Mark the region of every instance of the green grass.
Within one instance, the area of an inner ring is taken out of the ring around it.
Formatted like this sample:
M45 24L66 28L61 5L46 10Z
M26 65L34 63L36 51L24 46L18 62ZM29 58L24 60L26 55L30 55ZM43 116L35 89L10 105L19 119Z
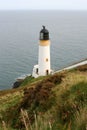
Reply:
M35 79L31 77L27 77L19 88L11 90L7 90L3 91L0 92L0 124L2 124L3 119L6 123L7 129L5 130L27 130L26 125L28 126L28 130L31 130L30 127L31 125L32 130L82 130L86 130L87 124L87 71L83 71L86 70L86 65L85 68L83 67L69 71L62 72L55 75L44 77L40 77L36 79ZM21 110L22 108L24 112L25 110L24 117L23 119L23 115L21 115ZM25 114L27 111L27 115ZM3 130L1 126L1 130Z
M33 84L39 81L45 79L43 78L47 78L43 76L36 78L34 78L30 76L28 78L27 76L23 82L20 87L27 86L25 85Z

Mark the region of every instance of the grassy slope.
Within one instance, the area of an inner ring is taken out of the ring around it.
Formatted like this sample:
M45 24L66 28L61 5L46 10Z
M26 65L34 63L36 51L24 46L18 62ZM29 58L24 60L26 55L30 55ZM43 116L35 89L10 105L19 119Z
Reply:
M23 122L19 121L21 120L20 111L21 108L27 111L30 118L31 122L33 122L33 115L34 110L37 114L37 115L43 117L45 121L44 121L46 125L49 125L49 122L51 122L52 128L54 130L86 130L87 120L87 72L87 65L81 67L70 71L60 72L64 74L62 74L57 74L53 76L45 77L41 77L37 79L29 78L29 77L25 79L24 83L18 88L17 89L1 91L0 94L0 121L5 120L6 124L11 126L11 130L13 126L17 129L21 128L19 127L24 127ZM44 130L50 130L50 128L44 128ZM55 76L59 75L59 77ZM61 76L61 80L59 80L60 78ZM34 89L29 89L32 88ZM41 121L42 117L40 120Z
M3 111L7 109L8 108L10 107L8 106L14 106L14 105L19 103L20 102L21 102L23 96L23 92L24 88L28 88L33 87L36 83L37 82L43 79L44 78L46 77L40 77L36 79L29 77L27 77L24 81L19 88L15 89L5 90L0 91L0 111Z

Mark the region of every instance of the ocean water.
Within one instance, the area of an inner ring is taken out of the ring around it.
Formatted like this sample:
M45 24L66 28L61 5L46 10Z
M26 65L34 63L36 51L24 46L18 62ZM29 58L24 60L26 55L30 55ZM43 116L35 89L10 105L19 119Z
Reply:
M87 12L85 11L34 11L0 11L0 90L3 89L7 89L12 87L12 83L19 77L22 75L32 73L33 66L38 63L38 51L39 33L42 27L42 25L45 25L47 29L48 29L50 33L51 47L51 65L52 69L57 70L67 66L84 59L87 58Z

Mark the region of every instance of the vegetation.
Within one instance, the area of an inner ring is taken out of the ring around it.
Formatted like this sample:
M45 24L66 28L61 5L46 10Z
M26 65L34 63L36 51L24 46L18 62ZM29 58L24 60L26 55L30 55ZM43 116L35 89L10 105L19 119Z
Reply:
M31 77L27 77L24 81L20 86L20 87L15 89L9 90L5 90L0 92L0 130L87 130L87 65L83 65L78 67L77 68L70 71L66 71L58 73L57 73L53 75L45 77L40 77L37 79L35 79Z

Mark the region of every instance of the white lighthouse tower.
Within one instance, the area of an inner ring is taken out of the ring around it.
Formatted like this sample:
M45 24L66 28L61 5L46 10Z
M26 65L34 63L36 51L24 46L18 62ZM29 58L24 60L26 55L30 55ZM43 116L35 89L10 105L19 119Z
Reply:
M38 63L39 64L34 66L32 76L36 78L40 76L45 76L50 74L51 72L50 57L50 46L49 33L47 29L46 29L44 25L43 28L40 32L39 47L39 48Z

